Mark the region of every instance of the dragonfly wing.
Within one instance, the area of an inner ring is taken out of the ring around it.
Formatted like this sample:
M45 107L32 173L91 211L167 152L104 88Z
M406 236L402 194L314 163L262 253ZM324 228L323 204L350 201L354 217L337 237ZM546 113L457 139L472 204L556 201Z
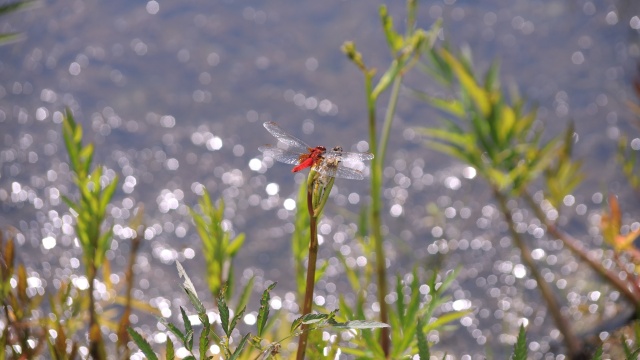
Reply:
M327 151L325 157L335 157L340 159L340 161L348 164L353 165L361 163L365 161L371 160L375 157L372 153L366 152L365 153L351 152Z
M343 152L341 156L343 162L360 162L372 160L375 156L373 154L368 152L364 153L348 152Z
M346 179L357 180L362 180L365 178L364 174L360 171L355 169L349 168L342 165L341 165L336 168L332 168L330 172L333 172L333 177Z
M271 145L266 145L258 148L265 156L270 157L280 162L289 164L296 165L300 162L300 154L298 153L287 150L280 148L275 147Z
M287 133L278 125L274 122L265 122L263 125L269 132L281 142L288 146L303 150L305 152L311 147L301 140Z
M361 171L351 168L347 167L340 163L339 158L335 157L329 157L324 159L320 165L315 167L315 170L323 176L356 180L362 180L366 177L364 175Z

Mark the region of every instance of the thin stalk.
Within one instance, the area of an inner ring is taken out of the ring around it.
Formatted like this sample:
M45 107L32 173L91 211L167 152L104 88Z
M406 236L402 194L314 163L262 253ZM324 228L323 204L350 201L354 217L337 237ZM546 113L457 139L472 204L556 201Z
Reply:
M524 192L523 197L535 214L538 219L545 225L549 234L559 239L576 255L587 264L596 272L605 279L619 291L623 294L628 301L635 306L637 311L640 311L640 292L634 292L613 272L604 268L600 262L590 256L587 251L583 247L580 241L559 229L547 218L543 211L528 192Z
M376 259L376 273L378 288L378 300L380 308L380 321L383 323L388 323L388 311L385 299L387 292L386 258L385 256L382 232L381 208L382 170L386 153L390 130L394 115L401 86L402 78L399 76L394 79L386 114L381 139L372 171L372 221L375 253ZM386 358L390 353L390 332L389 328L381 328L380 343ZM373 119L373 124L375 124L375 110L368 115ZM375 132L375 125L373 125L373 132ZM376 143L372 143L372 147L374 147Z
M118 332L118 340L117 345L119 353L121 359L130 358L130 353L129 349L126 342L130 341L126 330L130 325L129 317L130 317L132 310L132 297L134 278L134 267L137 255L142 239L141 232L138 232L138 235L132 240L128 266L125 275L126 292L125 293L125 302L123 314L120 321Z
M579 340L572 330L566 317L561 313L560 306L557 300L548 284L544 279L536 265L530 250L520 235L516 230L516 226L509 209L508 209L506 197L499 190L494 188L494 195L498 201L499 206L508 224L511 235L520 250L522 259L524 263L529 269L538 286L558 329L562 334L564 338L564 342L567 348L570 358L574 358L580 353L581 345Z
M101 336L101 332L97 317L95 306L94 291L94 283L96 276L97 270L93 262L89 262L87 271L87 275L89 284L88 290L89 294L89 353L91 358L96 359L103 359L104 357L101 350L102 341Z
M318 250L317 227L317 220L328 198L334 179L332 178L325 184L320 183L318 174L313 170L311 170L307 182L307 207L309 215L310 236L308 262L305 289L305 295L302 310L302 315L309 314L312 312L312 304L314 291ZM308 325L304 324L301 327L301 333L299 339L296 360L304 360L308 339Z
M371 210L371 219L373 240L376 257L376 270L378 290L378 301L380 308L380 321L384 323L388 323L388 316L385 298L387 292L386 275L386 262L384 254L382 231L381 208L382 168L384 155L378 152L372 162L371 185L371 193L372 197ZM372 149L377 149L375 99L373 98L371 85L373 73L365 73L365 89L367 92L367 103L369 124L370 144ZM390 352L390 333L388 328L381 328L380 343L386 358Z

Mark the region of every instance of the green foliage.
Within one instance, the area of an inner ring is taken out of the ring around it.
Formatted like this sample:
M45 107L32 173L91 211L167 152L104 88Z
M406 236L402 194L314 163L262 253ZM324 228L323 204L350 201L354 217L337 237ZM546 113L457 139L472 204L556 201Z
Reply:
M89 348L90 356L97 358L104 358L106 354L93 297L93 288L96 277L105 260L105 255L111 244L113 229L105 224L107 207L112 198L118 183L117 175L110 181L103 173L103 169L100 165L91 171L94 147L92 143L85 146L82 142L83 135L82 126L75 121L71 111L67 108L63 120L63 137L70 162L70 167L74 174L74 182L80 193L79 198L76 202L63 195L64 202L69 206L72 213L75 217L75 231L82 250L82 257L85 268L88 283L89 335ZM103 230L106 226L107 230Z
M82 141L82 126L75 121L71 111L67 109L63 121L63 136L70 162L71 170L75 173L74 182L80 193L77 203L64 195L63 199L76 217L75 231L83 251L83 260L87 269L97 269L103 264L105 253L109 248L112 237L112 229L110 226L107 231L102 231L106 215L107 207L117 187L118 181L117 175L112 181L103 176L103 168L99 166L90 173L94 149L93 143L83 146Z
M38 310L43 297L37 294L28 293L27 274L25 267L21 264L16 268L14 263L15 259L15 247L13 238L9 237L5 242L4 233L0 231L0 248L2 257L0 261L0 277L2 292L1 291L2 316L0 320L4 325L0 336L1 352L7 351L10 358L21 359L30 359L40 353L47 342L47 328L39 324L38 320L33 313ZM10 283L13 278L15 282L13 289Z
M190 213L196 226L197 231L201 239L203 247L203 253L206 264L207 283L213 296L216 296L225 285L229 289L233 289L233 282L234 276L232 264L233 260L244 243L245 238L245 234L241 233L231 240L230 232L224 229L222 223L224 219L224 201L220 199L218 207L214 206L210 198L208 191L205 190L198 202L201 214L190 208ZM231 291L229 291L226 298L227 300L231 295Z
M603 350L601 346L597 348L592 359L593 360L602 360L603 352Z
M566 195L572 193L575 189L584 179L584 175L581 169L582 161L577 161L572 158L574 128L574 124L570 123L565 132L561 148L558 152L556 158L544 172L545 181L546 181L545 197L556 209L560 209L563 200Z
M149 360L157 360L158 358L156 354L153 351L150 344L138 333L129 327L128 332L129 334L138 347Z
M456 56L446 48L442 48L431 50L430 55L435 72L453 75L443 79L447 86L460 92L453 99L439 98L422 93L417 93L419 97L451 116L441 118L444 126L440 128L421 129L421 133L429 138L428 145L437 150L456 158L473 166L493 187L516 195L529 184L557 158L560 147L559 139L555 138L546 142L542 141L542 133L534 128L536 116L535 110L524 110L524 100L514 94L510 102L500 88L497 63L493 65L486 74L484 84L475 78L470 57Z
M416 338L418 350L418 354L421 359L430 359L430 352L429 345L425 336L423 329L424 325L423 318L419 317L417 323L416 334Z
M381 5L379 11L380 21L393 59L378 81L374 82L377 70L366 66L362 54L358 51L354 42L346 40L341 49L364 75L365 96L367 104L369 135L369 144L375 156L371 165L371 205L368 210L371 218L371 237L370 242L363 251L367 254L375 254L375 261L371 261L375 268L378 302L381 306L380 313L380 322L388 323L388 310L384 298L387 292L387 278L383 242L381 210L382 206L382 198L383 166L392 123L395 116L396 107L404 75L417 63L420 55L424 49L429 48L433 45L440 29L440 21L436 22L428 32L416 26L417 0L408 0L407 5L407 17L406 30L403 35L394 29L393 20L388 13L387 6ZM391 93L386 110L382 133L378 137L377 130L377 102L381 94L391 87ZM388 329L384 328L379 338L383 353L382 358L389 354L390 345ZM370 349L375 349L370 342Z
M300 299L304 296L306 284L305 269L306 260L308 253L308 247L310 235L310 218L306 203L307 199L307 187L306 182L303 182L300 187L296 204L295 229L292 234L291 245L294 270L298 293Z
M633 341L629 340L625 335L621 335L620 341L624 355L625 355L625 359L638 359L640 356L640 322L636 320L633 323L631 327L633 336L634 337ZM599 350L600 358L602 358L602 346Z
M339 330L355 330L381 328L389 325L373 321L360 320L340 322L334 320L337 310L327 314L306 314L293 321L289 335L279 341L264 343L264 334L268 327L270 292L275 288L276 284L272 284L265 289L262 295L256 323L257 335L253 336L249 333L243 335L234 348L232 344L237 342L231 340L234 331L245 312L245 308L232 312L236 314L231 318L231 311L226 302L223 288L218 295L217 307L220 320L220 328L223 334L218 335L206 312L189 277L180 263L176 262L178 273L184 279L183 288L196 312L202 327L199 337L198 345L193 344L196 334L195 327L184 308L180 307L182 321L184 325L183 330L171 322L165 322L166 327L189 352L191 357L202 359L212 359L206 354L212 341L220 347L223 358L236 359L251 353L252 349L257 350L262 358L267 358L278 353L282 342L294 336L300 335L304 331L308 332L328 328L333 328ZM150 359L157 357L149 343L135 330L129 327L128 332L139 349ZM174 345L168 336L165 350L169 359L174 352ZM306 325L307 329L301 330L301 325Z
M18 11L24 9L32 7L40 2L33 0L19 0L14 2L4 4L0 4L0 16L7 15ZM15 32L11 32L9 33L0 33L0 46L8 44L22 39L21 33Z
M638 169L638 164L637 155L638 151L632 150L628 144L628 138L625 136L621 136L618 142L618 148L617 159L621 166L624 174L626 176L629 183L635 190L640 192L640 177ZM640 116L640 112L638 112L639 117Z
M526 335L525 328L521 324L517 340L514 346L514 350L512 360L526 360L528 355L526 340Z

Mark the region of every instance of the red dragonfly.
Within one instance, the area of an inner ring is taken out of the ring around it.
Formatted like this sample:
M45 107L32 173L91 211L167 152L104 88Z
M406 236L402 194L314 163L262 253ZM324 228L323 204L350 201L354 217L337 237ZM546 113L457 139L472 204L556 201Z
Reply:
M288 147L287 149L278 148L272 145L266 145L258 148L264 155L272 158L280 162L296 165L291 172L297 172L310 167L325 177L332 177L359 180L364 179L364 174L358 170L351 167L358 166L364 161L373 159L374 155L370 153L343 152L341 147L336 147L331 150L327 150L324 146L311 147L299 139L287 133L283 130L274 122L265 122L263 125L271 134Z

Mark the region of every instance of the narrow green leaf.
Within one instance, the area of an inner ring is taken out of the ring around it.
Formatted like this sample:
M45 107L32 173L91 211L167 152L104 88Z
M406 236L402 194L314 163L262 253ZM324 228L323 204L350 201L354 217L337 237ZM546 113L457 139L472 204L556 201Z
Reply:
M264 291L262 296L260 300L260 308L257 319L257 336L262 337L265 326L269 315L269 311L270 291L278 284L274 282Z
M192 325L184 309L180 305L180 309L182 317L185 327L184 344L187 349L191 350L193 346L193 332Z
M490 103L489 96L485 90L479 86L469 70L467 65L460 61L452 54L446 50L442 49L441 53L442 57L448 64L458 78L459 81L462 88L473 100L477 107L484 116L488 115L490 107Z
M464 311L456 311L443 314L434 321L430 323L425 325L425 332L437 329L445 325L446 324L461 318L470 313L470 310L466 310Z
M328 320L330 315L326 314L316 313L311 313L309 314L305 314L300 317L301 319L302 324L306 324L307 325L316 323Z
M143 353L149 360L156 360L158 359L157 355L153 351L151 345L136 331L128 326L127 331L133 340Z
M119 179L116 175L109 185L106 186L102 194L100 201L100 207L101 213L105 211L109 202L111 202L114 193L117 188Z
M238 308L242 308L246 307L249 301L253 288L255 281L255 276L252 276L244 287L237 301L237 306Z
M224 297L224 290L221 290L218 297L218 308L221 322L221 326L228 338L230 336L231 330L229 327L229 319L230 313Z
M411 90L411 94L418 99L428 103L430 105L454 116L457 118L463 118L465 114L465 110L463 104L459 100L455 99L446 99L434 97L426 93L419 91L415 90Z
M602 360L603 353L603 349L602 346L599 346L596 350L592 359L593 360ZM628 357L627 359L629 359Z
M209 346L209 334L211 330L211 325L208 320L209 319L204 319L203 324L204 326L202 331L201 332L199 341L199 345L200 359L204 360L208 357L205 356Z
M627 343L627 339L625 335L623 333L621 336L621 344L623 348L623 350L625 354L625 358L627 359L631 359L631 352L632 352Z
M399 64L395 59L385 73L382 76L377 84L371 93L372 99L377 99L381 93L385 91L389 87L393 81L398 75L400 68Z
M230 332L234 330L236 326L238 321L243 317L246 310L246 307L243 307L233 318L229 326L229 330Z
M420 359L430 359L430 351L428 343L423 330L424 326L422 318L418 318L416 332L417 343L418 349L418 354Z
M396 276L396 293L398 297L396 301L396 310L399 322L402 328L404 329L405 321L405 308L404 297L403 286L402 281L400 276ZM412 322L415 319L411 319Z
M402 36L395 31L393 27L393 19L388 13L387 7L384 5L379 6L379 14L385 36L387 40L388 45L393 54L397 52L403 47L403 40Z
M514 353L512 359L515 360L526 360L528 354L526 340L526 333L523 325L521 325L520 328L518 337L515 345L514 346Z
M291 333L292 333L299 328L302 324L302 317L299 317L293 320L291 327Z
M244 243L246 237L244 233L239 233L234 239L234 240L229 243L229 245L226 250L227 254L232 257L236 255L237 253L241 248Z
M249 339L250 334L246 334L241 340L233 354L229 359L230 360L237 360L242 352L247 342L248 337Z
M26 38L23 33L15 32L9 32L11 33L6 33L0 34L0 45L3 45L22 40Z
M167 336L166 343L166 349L165 347L166 358L167 360L171 360L174 359L175 355L174 345L173 344L172 340L168 337Z
M4 15L23 9L30 7L34 5L38 4L38 2L29 0L28 1L22 0L18 0L20 1L16 1L9 3L7 3L0 5L0 15Z

